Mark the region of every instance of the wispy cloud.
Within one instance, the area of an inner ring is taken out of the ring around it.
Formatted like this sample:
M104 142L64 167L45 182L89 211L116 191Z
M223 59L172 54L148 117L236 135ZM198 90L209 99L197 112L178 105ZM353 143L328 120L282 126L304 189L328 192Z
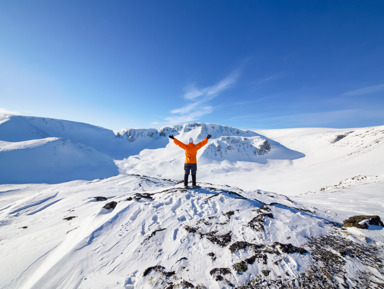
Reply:
M5 108L1 108L0 106L0 114L6 114L17 115L21 114L18 112L9 110Z
M205 106L200 108L198 109L200 110L194 110L186 114L181 114L173 116L167 117L165 121L169 124L177 124L187 122L195 121L202 117L203 116L212 113L214 107L210 106Z
M379 92L384 91L384 84L379 84L381 85L377 85L365 87L349 91L342 94L344 96L357 96L370 94Z
M253 88L254 89L259 89L260 87L261 86L266 83L281 79L287 76L287 74L283 73L276 73L276 74L265 77L260 79L254 80L251 84L251 85Z
M355 123L354 120L363 119L379 118L380 112L382 116L382 111L369 111L357 109L343 109L339 110L332 110L319 112L297 113L281 115L275 115L261 114L257 115L251 114L238 116L229 119L232 121L246 121L254 126L256 124L261 128L266 129L266 128L307 127L337 127L341 125L344 126Z
M240 75L239 70L236 70L220 81L213 85L201 88L200 88L195 84L190 84L184 88L184 93L183 97L187 102L187 104L181 107L171 110L170 113L173 114L165 119L167 123L171 124L175 124L185 122L196 121L203 116L212 113L214 109L212 105L208 105L208 102L212 101L216 97L234 85L238 79Z
M332 125L336 123L347 121L347 122L353 119L362 114L362 111L357 109L343 109L341 110L334 110L319 112L302 113L287 115L278 116L269 118L270 121L276 121L282 123L293 125L306 126L315 126Z

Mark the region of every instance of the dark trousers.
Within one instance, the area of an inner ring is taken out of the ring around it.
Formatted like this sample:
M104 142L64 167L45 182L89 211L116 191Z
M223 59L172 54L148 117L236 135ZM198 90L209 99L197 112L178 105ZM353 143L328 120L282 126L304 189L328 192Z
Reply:
M184 186L187 186L188 184L188 177L191 172L192 178L192 186L196 186L196 180L197 164L195 163L185 163L184 168L185 172L184 179Z

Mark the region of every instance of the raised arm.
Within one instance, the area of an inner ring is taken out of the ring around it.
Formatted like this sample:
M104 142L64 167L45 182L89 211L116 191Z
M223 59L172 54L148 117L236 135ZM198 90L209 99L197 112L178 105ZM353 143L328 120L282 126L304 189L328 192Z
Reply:
M186 145L175 138L173 138L175 144L179 146L181 148L185 150L187 146Z
M203 146L207 144L209 138L211 138L211 137L210 133L205 139L196 145L196 149L198 150L203 147Z

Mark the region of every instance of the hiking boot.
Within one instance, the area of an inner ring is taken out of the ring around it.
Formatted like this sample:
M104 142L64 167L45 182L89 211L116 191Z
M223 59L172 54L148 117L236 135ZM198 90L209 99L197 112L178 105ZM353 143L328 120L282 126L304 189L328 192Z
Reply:
M185 175L184 178L184 187L187 188L188 186L188 176L190 175Z
M192 187L194 187L195 189L196 185L196 175L192 175Z

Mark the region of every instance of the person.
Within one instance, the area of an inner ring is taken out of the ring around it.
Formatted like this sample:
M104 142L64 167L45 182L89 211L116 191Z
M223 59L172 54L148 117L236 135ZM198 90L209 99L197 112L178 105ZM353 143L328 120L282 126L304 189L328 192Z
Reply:
M197 151L205 145L206 145L211 136L209 133L208 135L204 140L199 143L195 145L192 138L189 139L189 143L188 144L184 144L184 143L178 140L172 135L169 136L170 139L173 139L174 143L180 147L181 148L185 150L186 159L185 160L184 168L185 172L184 177L184 187L188 188L188 178L191 171L192 179L192 187L196 187L196 181L197 163L196 154L197 156Z

